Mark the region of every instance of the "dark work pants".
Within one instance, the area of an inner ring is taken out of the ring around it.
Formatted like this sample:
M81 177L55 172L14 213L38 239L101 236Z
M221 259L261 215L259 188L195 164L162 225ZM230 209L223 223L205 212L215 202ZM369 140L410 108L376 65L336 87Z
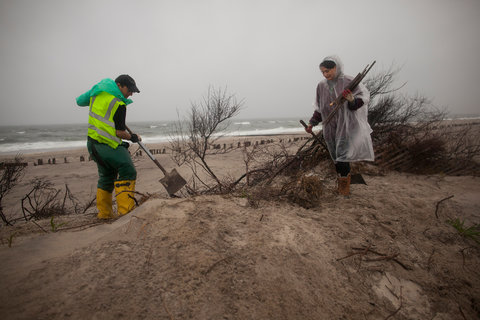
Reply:
M99 177L97 187L108 192L112 192L114 188L114 181L136 180L137 173L127 148L120 144L115 150L106 144L100 143L88 138L87 144L87 148L92 158L97 164Z
M342 176L347 176L350 172L350 166L349 162L337 162L336 164L335 162L336 172Z

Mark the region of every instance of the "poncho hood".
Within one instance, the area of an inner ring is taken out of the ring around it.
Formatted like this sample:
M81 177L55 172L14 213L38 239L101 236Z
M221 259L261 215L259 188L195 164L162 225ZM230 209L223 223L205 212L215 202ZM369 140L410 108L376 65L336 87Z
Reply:
M336 55L330 55L326 57L321 61L331 61L335 62L336 66L336 75L334 80L332 81L336 81L339 78L343 77L344 73L343 67L343 63L340 58Z
M102 80L98 83L93 86L90 90L80 96L76 98L77 104L80 106L87 106L90 102L90 98L97 95L102 92L106 92L110 94L123 101L127 105L132 103L133 101L124 97L122 93L113 79L107 78Z

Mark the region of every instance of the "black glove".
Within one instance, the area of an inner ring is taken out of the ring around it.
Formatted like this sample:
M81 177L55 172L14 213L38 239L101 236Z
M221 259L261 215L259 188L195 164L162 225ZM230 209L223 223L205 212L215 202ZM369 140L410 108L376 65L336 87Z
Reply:
M133 133L132 135L131 133L131 137L130 139L132 142L137 143L139 141L138 136L138 135Z

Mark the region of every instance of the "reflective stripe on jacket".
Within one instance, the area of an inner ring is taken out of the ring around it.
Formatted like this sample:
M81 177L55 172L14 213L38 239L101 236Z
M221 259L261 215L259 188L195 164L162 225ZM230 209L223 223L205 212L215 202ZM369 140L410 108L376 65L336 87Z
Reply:
M120 105L126 105L121 100L106 92L102 92L97 95L90 98L90 110L89 115L88 136L101 143L104 143L115 149L122 143L122 140L116 136L115 124L113 118L117 110Z

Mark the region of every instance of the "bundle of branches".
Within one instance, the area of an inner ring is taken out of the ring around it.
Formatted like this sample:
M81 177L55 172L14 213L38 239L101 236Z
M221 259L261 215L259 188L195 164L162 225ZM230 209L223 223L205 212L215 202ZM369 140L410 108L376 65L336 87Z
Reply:
M278 177L277 183L270 185L263 185L259 184L255 186L244 186L237 189L237 195L241 197L246 197L250 206L257 207L260 201L277 201L282 200L294 203L308 209L318 205L324 189L322 181L318 175L306 174L302 171L296 173L296 175L290 176L284 176Z
M251 186L261 185L266 186L271 184L276 177L283 176L293 177L293 181L297 179L297 175L301 174L316 166L320 161L329 159L329 155L328 152L323 145L316 140L312 139L309 139L297 149L294 154L289 153L287 149L282 145L276 146L277 152L272 152L270 157L266 157L265 161L258 164L251 170L249 172L247 167L248 185Z
M296 142L291 145L280 143L266 147L260 147L254 146L250 148L243 148L246 173L239 178L233 185L237 190L241 190L241 195L247 195L250 205L256 206L260 200L285 200L299 205L306 208L311 208L317 205L323 190L322 182L319 176L311 174L311 168L315 167L322 160L329 159L329 155L318 141L311 139L298 148ZM296 147L296 152L292 154L290 150Z
M285 194L288 200L301 206L308 209L314 207L318 205L323 188L322 182L318 176L312 175L305 175L301 174L296 178L287 183L282 186L282 193Z
M375 60L372 64L367 65L363 71L357 74L357 76L349 83L345 89L351 91L353 91L361 82L376 62ZM330 106L335 106L334 108L323 122L325 125L327 124L331 121L333 117L338 111L346 100L346 99L343 95L339 95L335 100L330 103Z

